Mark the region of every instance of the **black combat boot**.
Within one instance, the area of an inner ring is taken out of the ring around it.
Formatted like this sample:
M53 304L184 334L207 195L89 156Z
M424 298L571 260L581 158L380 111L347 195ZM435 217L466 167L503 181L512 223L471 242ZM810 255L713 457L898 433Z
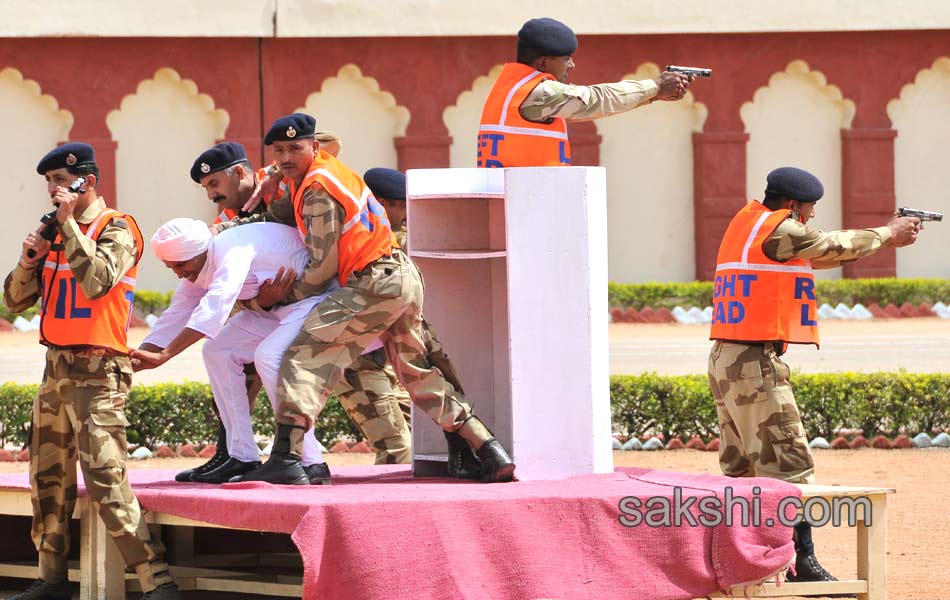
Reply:
M141 596L141 600L182 600L182 597L177 587L174 583L166 583L150 591L145 593Z
M233 477L245 474L261 466L261 461L241 461L232 457L223 464L218 467L202 473L196 473L192 475L191 481L202 483L222 483L229 482Z
M786 577L787 582L830 582L838 580L827 571L818 561L815 555L812 537L812 525L805 520L794 527L794 541L796 553L795 574L789 573ZM854 598L851 594L825 595L830 598Z
M68 580L56 583L48 583L41 579L37 579L25 590L11 599L14 600L71 600L72 595Z
M444 431L448 449L448 461L447 468L449 477L459 479L471 479L476 480L481 478L482 465L468 444L458 433Z
M218 420L218 432L216 446L216 453L205 463L192 469L188 469L180 472L175 476L175 480L179 482L187 482L192 481L192 477L198 474L202 474L217 468L227 462L230 458L227 448L227 434L222 422Z
M288 424L277 424L277 434L270 457L264 464L252 471L232 478L230 482L249 481L265 481L273 484L292 485L309 485L310 481L300 461L300 456L290 451L291 444L290 439L293 429L304 429Z
M476 453L482 467L481 482L509 482L513 480L516 466L500 442L496 438L492 437L485 441Z
M325 463L317 463L303 467L311 485L331 485L331 474L328 465Z

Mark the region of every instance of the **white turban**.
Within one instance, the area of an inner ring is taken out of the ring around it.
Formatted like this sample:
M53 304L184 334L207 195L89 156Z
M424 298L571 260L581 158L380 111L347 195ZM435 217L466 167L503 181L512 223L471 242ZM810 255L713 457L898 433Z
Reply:
M207 224L199 220L188 218L177 218L167 222L158 229L149 241L153 252L159 260L170 262L186 261L206 251L212 239L212 235Z

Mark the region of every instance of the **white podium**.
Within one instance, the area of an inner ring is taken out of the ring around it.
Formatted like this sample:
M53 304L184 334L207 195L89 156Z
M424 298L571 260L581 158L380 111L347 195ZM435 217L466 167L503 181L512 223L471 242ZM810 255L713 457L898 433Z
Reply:
M605 169L598 167L409 170L407 174L407 218L410 255L422 271L426 282L424 315L438 335L457 370L466 395L474 410L512 454L518 479L549 479L612 471L608 346L606 184ZM414 407L412 426L413 473L420 476L445 474L446 444L441 430L429 417Z

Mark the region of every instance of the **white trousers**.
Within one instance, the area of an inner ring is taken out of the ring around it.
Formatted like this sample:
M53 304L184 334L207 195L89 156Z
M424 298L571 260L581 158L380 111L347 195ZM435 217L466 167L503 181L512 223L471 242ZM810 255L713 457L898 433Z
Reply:
M266 312L242 311L230 318L217 337L205 341L202 352L217 407L227 433L228 452L235 459L247 462L259 460L259 452L254 440L245 382L244 365L253 361L273 409L275 404L278 371L283 354L300 331L304 320L311 310L323 297L318 296ZM302 461L304 466L323 462L322 453L311 429L305 434Z

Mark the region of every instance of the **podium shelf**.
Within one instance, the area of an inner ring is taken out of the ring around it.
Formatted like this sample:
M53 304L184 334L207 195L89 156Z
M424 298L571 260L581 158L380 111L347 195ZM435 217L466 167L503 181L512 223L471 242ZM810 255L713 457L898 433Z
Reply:
M506 250L477 249L475 250L426 250L410 251L410 256L414 258L423 258L464 260L494 258L502 258L506 256Z

